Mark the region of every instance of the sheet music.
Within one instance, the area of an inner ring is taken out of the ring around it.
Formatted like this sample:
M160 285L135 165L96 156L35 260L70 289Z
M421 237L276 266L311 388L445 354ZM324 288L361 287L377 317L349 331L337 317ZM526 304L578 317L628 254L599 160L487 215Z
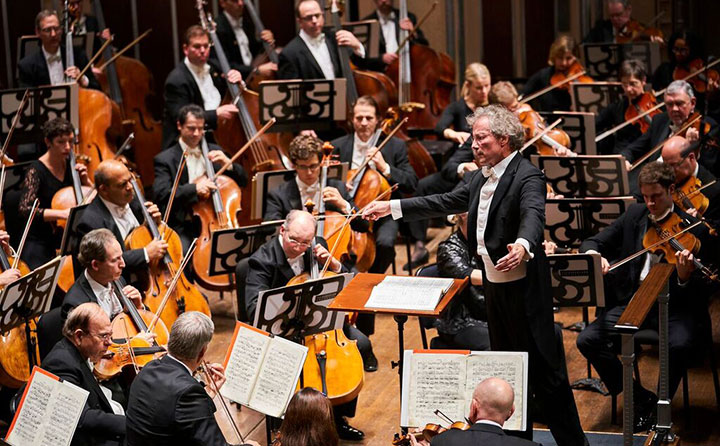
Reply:
M368 308L384 308L426 311L433 311L442 297L454 283L453 279L394 276L387 276L379 284L374 287L370 297L364 306Z
M225 367L226 382L221 389L221 394L235 402L247 405L250 400L252 391L271 339L269 336L241 326L235 339L229 358Z
M17 446L67 446L71 443L75 430L89 393L85 390L68 382L61 382L51 375L44 372L38 373L33 372L32 378L17 414L6 439L8 443Z
M465 414L469 414L473 391L477 385L483 380L490 377L502 378L510 384L514 391L515 412L511 418L505 422L503 428L507 430L524 430L526 417L525 396L522 389L526 388L525 379L527 372L525 365L527 359L523 357L523 353L500 352L474 352L467 359L465 395Z
M290 399L294 393L299 375L304 363L308 348L279 337L273 337L266 353L264 362L256 381L254 390L248 406L265 414L280 418L284 413Z
M464 411L465 405L465 356L452 354L417 354L412 356L412 360L409 365L410 371L410 380L408 406L408 426L422 426L430 422L439 423L440 419L433 412L438 409L454 420L463 420L465 415Z

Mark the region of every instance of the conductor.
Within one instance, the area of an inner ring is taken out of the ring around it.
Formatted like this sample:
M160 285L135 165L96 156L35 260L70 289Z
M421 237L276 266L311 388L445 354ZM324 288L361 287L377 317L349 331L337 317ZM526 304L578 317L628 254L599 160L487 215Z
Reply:
M574 399L555 339L548 267L542 245L545 217L545 201L546 187L542 172L517 153L524 140L524 130L517 117L502 106L491 105L477 109L467 120L472 127L472 149L475 160L481 168L462 186L449 193L372 203L362 212L365 219L376 220L387 215L408 221L468 212L468 242L470 250L479 258L483 273L491 348L497 351L528 351L530 360L529 371L531 391L558 445L588 445L581 427ZM522 436L531 440L532 428L531 421Z

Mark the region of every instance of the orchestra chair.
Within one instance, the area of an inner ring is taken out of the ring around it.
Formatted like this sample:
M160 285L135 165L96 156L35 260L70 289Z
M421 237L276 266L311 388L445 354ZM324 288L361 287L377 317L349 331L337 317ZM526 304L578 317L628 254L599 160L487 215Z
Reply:
M61 307L55 307L41 316L38 321L36 330L37 336L40 364L47 355L55 345L55 344L63 338L62 330Z
M249 269L249 257L246 257L238 261L236 269L236 282L237 310L236 319L241 322L252 323L249 318L246 312L245 299L245 284Z

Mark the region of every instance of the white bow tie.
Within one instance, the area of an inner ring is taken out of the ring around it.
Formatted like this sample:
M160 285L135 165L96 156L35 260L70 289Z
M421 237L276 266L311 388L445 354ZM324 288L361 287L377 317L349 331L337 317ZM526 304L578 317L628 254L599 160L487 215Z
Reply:
M497 177L496 173L492 167L483 166L481 170L482 174L485 178L489 178L493 180L497 180L498 177Z
M186 151L186 152L188 156L192 156L196 158L201 158L202 156L202 151L199 149L201 148L188 148Z
M47 62L48 64L57 62L61 62L61 57L58 53L57 55L49 55L47 59Z
M320 185L317 184L310 186L303 186L301 187L301 191L306 195L314 196L318 191L319 193L319 186Z

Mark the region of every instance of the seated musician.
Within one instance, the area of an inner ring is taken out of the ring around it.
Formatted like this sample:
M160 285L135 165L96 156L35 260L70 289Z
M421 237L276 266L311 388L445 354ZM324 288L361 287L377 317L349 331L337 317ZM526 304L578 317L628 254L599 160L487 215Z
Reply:
M713 226L720 221L720 184L711 182L716 181L716 177L698 162L699 146L691 145L685 138L678 136L669 139L664 145L661 152L663 162L674 168L675 177L675 185L677 189L689 191L688 187L694 182L700 187L706 186L699 193L710 201L705 209L697 209L676 201L676 205L695 217L702 217L711 222Z
M529 78L523 89L522 96L526 97L551 85L551 80L555 74L564 79L571 68L576 64L578 55L578 47L574 38L567 35L561 35L554 40L549 50L548 66L538 71ZM561 111L569 111L571 107L571 99L568 88L559 87L542 95L531 102L535 110L544 112Z
M696 100L692 87L686 81L674 81L667 88L664 94L664 100L667 111L653 117L649 130L634 141L627 145L620 153L625 157L628 169L640 158L664 141L675 132L679 130L692 118L696 117L695 110ZM709 117L704 117L686 131L684 135L691 143L697 141L700 135L697 127L701 121L710 127L707 135L714 135L717 131L717 123ZM714 150L706 150L699 156L699 161L715 175L720 167L718 163L718 157ZM657 160L660 155L659 151L649 157L647 161ZM638 185L631 179L631 190Z
M577 338L578 349L588 359L600 376L611 394L617 395L623 390L621 361L616 357L619 351L619 337L615 325L631 298L647 275L652 265L662 260L656 253L647 253L611 271L609 262L617 262L637 252L643 245L643 239L647 231L654 231L654 223L661 225L674 213L681 218L694 219L673 204L672 195L675 179L673 169L666 163L652 162L642 167L638 180L645 204L634 204L607 228L582 243L580 252L601 253L606 295L606 307L598 310L598 317ZM694 356L704 348L703 339L709 339L709 318L706 301L711 292L693 264L694 255L688 249L674 254L672 259L664 259L677 267L670 280L669 332L669 393L672 398L688 364ZM653 412L657 398L654 393L634 381L635 418L634 422L636 431L645 430L653 424ZM714 250L703 225L690 230L702 241L701 252L696 256L701 259L709 259ZM642 328L657 328L657 306L646 318ZM671 228L670 233L676 233L677 229Z
M207 386L193 377L196 370L202 365L214 332L214 325L211 319L202 313L193 311L181 314L171 327L168 343L168 354L147 364L133 381L130 391L127 415L127 446L229 446L215 418L214 386ZM225 383L224 369L220 364L208 364L208 369L218 389ZM247 439L246 445L259 446L256 442Z
M462 213L455 216L458 229L447 239L438 245L437 254L437 266L442 277L461 278L470 277L471 284L464 290L462 294L451 301L448 308L439 319L434 320L434 325L445 348L460 349L478 351L490 349L490 345L485 304L482 288L482 271L477 258L470 253L467 238L467 213Z
M637 59L627 59L622 62L619 69L619 76L624 95L621 99L608 105L599 112L595 119L596 133L601 133L625 122L627 113L629 108L635 108L636 114L640 114L644 111L640 106L641 101L647 101L652 93L645 95L646 75L646 69L644 63ZM639 123L628 125L598 143L598 153L605 154L621 153L626 146L641 136L642 132ZM653 116L647 115L643 120L650 123ZM656 101L651 101L653 107Z
M83 13L82 0L68 0L67 5L71 17L75 22L73 30L73 34L77 36L87 35L89 33L95 33L93 48L93 52L98 52L102 45L102 40L106 40L111 38L110 30L106 28L100 31L97 17ZM93 67L93 72L98 73L99 71Z
M217 188L214 182L205 175L205 161L202 154L201 145L204 136L205 112L200 106L192 104L179 108L176 126L180 136L177 142L154 158L154 171L155 177L153 188L156 202L165 213L183 153L188 153L186 167L183 169L168 221L168 225L177 232L181 239L185 252L192 241L200 233L192 221L192 206L199 201L211 199L211 192ZM216 171L229 162L229 158L218 145L208 144L208 156ZM247 175L241 165L234 163L223 173L243 188L247 183Z
M397 52L400 44L402 43L399 37L400 29L412 31L417 23L417 17L409 11L406 19L400 19L400 11L394 7L394 0L374 0L376 7L375 11L363 18L363 20L378 20L381 29L379 47L379 59L372 59L368 61L371 69L378 71L385 71L386 67L398 59ZM424 45L428 45L428 41L419 27L410 39L410 42Z
M430 443L424 440L418 441L414 436L410 436L412 445L453 446L478 446L482 445L505 446L538 446L538 443L508 435L503 430L503 425L515 412L514 400L515 396L513 389L508 382L500 378L491 377L483 380L474 389L468 418L472 425L468 430L450 429L434 437Z
M18 279L22 276L21 272L17 269L10 268L0 273L0 288L1 288L13 282ZM5 230L0 230L0 249L3 249L8 255L11 250L9 242L10 242L10 236Z
M236 70L232 69L227 73L221 73L214 61L210 59L210 37L208 32L199 25L193 25L187 29L184 36L183 51L185 59L172 70L166 79L164 87L163 143L161 147L166 148L176 143L178 135L177 123L180 109L185 105L194 104L202 107L204 124L210 129L216 129L220 118L227 120L237 116L238 108L233 104L220 104L227 90L226 81L232 83L242 83L242 75Z
M295 393L288 404L278 436L271 446L301 446L315 444L326 446L338 446L338 438L333 419L333 410L330 400L321 392L311 387L306 387Z
M60 244L62 232L56 230L55 221L66 220L70 209L52 209L52 200L56 192L63 188L73 185L71 168L78 171L82 185L91 186L87 173L87 167L80 162L73 166L69 166L69 152L74 149L75 134L72 124L63 118L56 118L46 122L43 126L44 141L48 148L47 152L32 163L26 172L21 189L22 191L19 207L19 218L25 222L29 218L35 199L39 201L37 213L30 228L21 257L32 270L55 258L56 250Z
M277 65L271 62L260 63L257 67L253 67L253 59L264 52L262 41L266 42L270 45L274 46L274 37L272 31L265 29L260 34L260 40L257 37L254 25L248 14L243 14L245 0L218 0L223 12L215 17L217 27L216 32L231 67L240 72L243 78L247 79L253 72L257 72L264 76L268 76L277 71Z
M69 314L63 325L63 339L59 341L42 361L42 368L58 376L65 381L83 388L89 392L72 441L71 446L114 446L123 444L126 421L123 406L112 399L110 390L101 385L95 377L89 364L97 363L106 353L112 342L112 329L110 320L106 312L96 303L86 302L74 308Z
M622 39L624 37L631 39L634 33L640 32L644 27L631 18L632 12L632 6L630 0L607 0L607 10L609 19L599 20L596 24L584 38L582 43L618 43L618 38ZM650 35L645 39L654 42L663 42L662 36Z
M100 228L106 228L112 232L120 246L124 246L124 241L133 230L145 222L141 206L145 206L155 221L159 223L161 216L157 206L151 202L141 203L136 199L131 182L133 173L120 161L114 160L107 160L100 163L94 173L94 180L97 191L97 195L84 211L77 226L78 239L93 230ZM167 243L162 240L153 240L144 249L125 250L122 255L126 268L124 274L125 279L130 283L139 283L136 276L143 273L147 268L149 263L161 259L167 251Z
M316 230L316 222L314 217L306 211L292 210L288 214L278 236L273 238L260 247L249 259L249 268L245 284L245 309L250 320L254 321L259 292L264 290L286 286L290 279L304 272L309 272L311 263L314 256L319 266L323 266L330 256L324 239L318 238L313 253L311 246ZM335 407L334 412L338 434L343 440L358 441L364 439L364 433L348 424L345 418L354 416L357 403L357 398L349 402ZM346 323L343 329L347 337L358 341L357 345L364 362L372 355L372 348L368 338L352 325ZM328 271L346 272L341 263L332 257ZM375 369L378 361L375 359Z
M451 103L442 113L435 130L441 137L454 142L459 148L469 139L471 130L466 119L478 107L487 105L491 82L491 74L485 65L476 62L468 65L465 71L465 80L462 87L461 94L462 98ZM447 174L443 171L434 173L423 178L419 179L415 195L422 196L447 192L454 188L467 170L477 169L476 165L472 160L472 154L468 147L463 154L467 157L467 162L455 163L455 154L459 149L455 150L451 156L453 166L459 170ZM411 261L402 268L408 270L427 263L429 259L429 253L425 247L427 236L428 220L420 220L408 223L411 239L415 242Z
M43 10L37 14L35 21L35 32L41 43L41 50L25 56L18 64L19 80L20 88L35 87L63 84L70 78L78 81L80 86L97 89L101 89L91 70L87 70L82 77L78 79L82 70L88 63L88 59L82 48L73 47L75 65L67 67L66 58L66 50L63 35L63 31L56 11Z

